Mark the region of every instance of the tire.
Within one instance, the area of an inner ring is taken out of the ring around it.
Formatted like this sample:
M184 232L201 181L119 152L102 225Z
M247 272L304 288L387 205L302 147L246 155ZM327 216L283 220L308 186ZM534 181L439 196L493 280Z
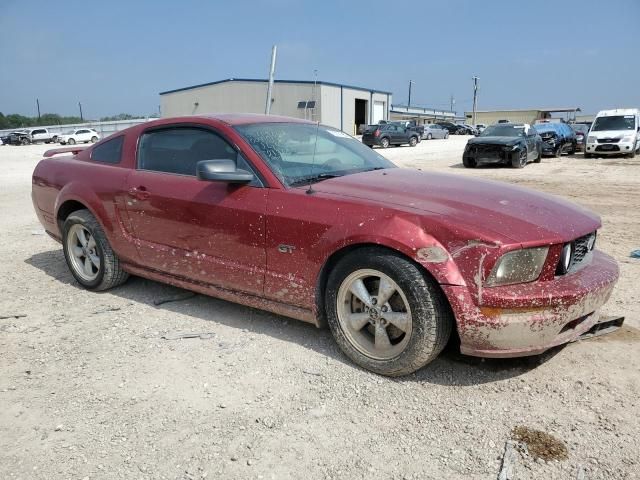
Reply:
M122 270L119 259L111 247L101 226L94 216L88 210L82 209L71 213L66 219L63 226L63 250L67 264L72 274L81 286L89 290L100 291L115 287L125 282L128 278L129 274Z
M344 258L330 273L325 296L325 304L329 326L338 345L345 354L359 366L382 375L397 376L409 374L419 369L431 361L443 350L450 336L454 318L446 300L436 283L425 275L415 264L397 254L376 248L363 248ZM378 288L383 279L391 294L383 305L375 306L380 292ZM354 287L362 295L370 298L368 312L364 312L365 304L353 293ZM395 322L387 321L384 316L395 312ZM366 291L353 286L359 283ZM375 346L376 338L380 339L378 347ZM358 322L354 326L349 319Z
M554 156L557 158L561 158L563 149L563 145L561 144L560 144L554 153Z
M427 140L431 140L432 138L432 134L429 133L426 138Z
M513 159L512 158L511 164L512 168L516 168L520 169L527 165L527 152L526 147L518 152L519 153L517 158Z
M538 149L537 151L537 155L536 159L533 160L534 163L541 163L542 158L542 154L541 149Z
M409 144L411 147L415 147L416 146L418 142L417 137L413 136L409 138Z
M58 137L54 135L51 140L53 143L57 143L58 141Z
M69 139L68 139L67 143L70 145L75 145L76 143L75 139L71 138Z
M385 149L389 147L390 143L389 139L385 137L380 140L380 146Z
M463 164L465 168L476 168L477 164L476 160L468 157L464 157L463 155Z
M98 141L98 137L97 136L93 136L92 138L91 136L91 143L96 143Z
M444 139L448 139L449 137L449 133L446 133L444 137Z
M577 144L574 142L573 141L571 148L568 153L571 155L574 155L576 153L577 149Z
M20 142L21 145L25 146L30 144L30 142L28 138L22 138Z

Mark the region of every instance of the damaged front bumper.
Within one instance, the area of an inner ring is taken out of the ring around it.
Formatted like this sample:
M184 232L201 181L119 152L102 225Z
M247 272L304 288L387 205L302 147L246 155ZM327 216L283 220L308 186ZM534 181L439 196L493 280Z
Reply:
M599 251L594 251L592 261L579 271L547 281L539 281L525 284L488 288L483 289L479 294L472 294L467 287L455 286L443 286L456 318L462 354L484 357L515 357L539 354L555 346L575 341L605 319L601 319L598 311L609 299L619 275L618 266L612 258Z

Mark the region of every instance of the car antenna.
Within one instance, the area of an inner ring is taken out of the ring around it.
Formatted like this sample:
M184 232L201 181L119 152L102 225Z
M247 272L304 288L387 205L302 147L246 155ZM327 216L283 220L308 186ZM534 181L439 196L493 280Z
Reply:
M312 161L311 168L311 170L309 178L309 185L307 191L306 189L306 194L311 194L315 192L312 187L313 177L313 170L314 168L316 151L318 135L319 126L320 122L318 120L316 123L316 128L314 145Z

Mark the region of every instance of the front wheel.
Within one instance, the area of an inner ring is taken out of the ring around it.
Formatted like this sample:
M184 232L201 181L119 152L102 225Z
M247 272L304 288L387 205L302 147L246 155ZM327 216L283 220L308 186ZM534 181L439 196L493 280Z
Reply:
M533 163L540 163L542 158L542 156L541 149L537 149L537 155L536 159L534 159Z
M475 159L468 157L463 157L463 164L465 168L475 168L477 165L477 163Z
M417 145L418 141L417 142L417 137L413 136L409 138L409 144L411 147L415 147Z
M79 210L70 214L65 221L63 227L63 248L66 261L73 276L84 288L97 291L110 289L125 282L129 275L122 270L119 259L111 247L102 228L94 216L87 210Z
M522 168L526 165L527 161L527 150L526 148L522 148L518 154L517 158L512 159L511 166L514 168Z
M342 351L357 364L366 369L382 375L399 376L414 372L434 359L444 348L449 338L453 322L451 311L442 293L435 282L422 273L415 264L396 254L375 248L366 248L353 253L340 262L330 274L325 298L328 323L335 339Z
M30 142L28 138L22 138L20 143L24 146L25 145L29 145Z
M426 138L427 140L431 140L432 138L432 134L428 134Z
M446 133L444 137L444 139L448 139L449 137L449 133Z

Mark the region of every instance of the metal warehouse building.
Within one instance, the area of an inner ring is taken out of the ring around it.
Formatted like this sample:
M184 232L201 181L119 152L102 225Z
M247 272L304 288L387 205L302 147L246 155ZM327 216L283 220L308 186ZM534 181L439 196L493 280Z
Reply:
M580 108L568 107L570 108L534 109L499 110L491 111L476 111L476 124L482 124L489 125L497 123L501 120L507 120L516 123L525 123L534 124L536 120L541 120L551 118L552 113L563 113L567 114L567 119L571 119L575 117L576 112L581 112ZM465 112L465 116L467 123L472 123L473 112ZM573 117L569 118L572 113Z
M320 81L275 80L272 96L271 114L288 116L316 121L342 130L350 134L356 134L360 125L377 123L381 120L388 120L392 97L390 92ZM212 113L264 113L268 86L268 81L260 79L231 79L218 81L161 92L161 111L163 117Z

